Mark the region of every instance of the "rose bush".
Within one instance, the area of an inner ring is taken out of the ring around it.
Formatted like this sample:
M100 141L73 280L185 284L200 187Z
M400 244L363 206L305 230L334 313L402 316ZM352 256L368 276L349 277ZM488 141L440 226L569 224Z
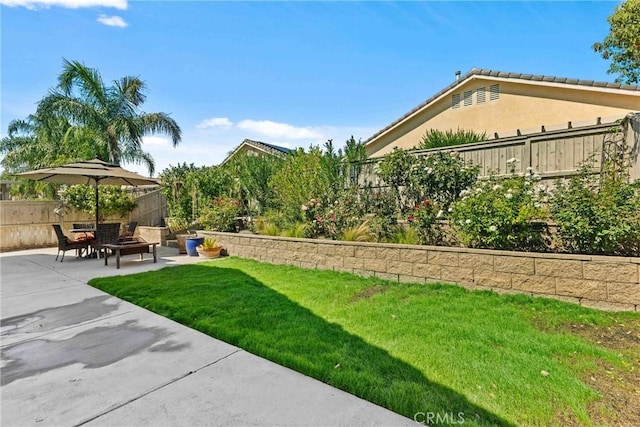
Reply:
M495 249L541 251L547 247L548 242L543 221L549 218L543 204L546 192L539 184L539 177L531 174L530 170L522 176L513 175L504 179L493 175L486 180L479 181L470 189L462 192L463 197L452 205L450 216L455 235L463 245L469 247Z
M557 181L550 205L563 249L570 252L597 254L631 255L640 256L640 181L633 184L629 183L628 176L606 176L601 180L592 173L592 168L586 167L567 182Z
M231 231L236 231L236 219L242 212L240 204L237 200L226 198L220 198L215 200L214 200L212 204L201 209L201 214L198 221L205 230L226 232Z

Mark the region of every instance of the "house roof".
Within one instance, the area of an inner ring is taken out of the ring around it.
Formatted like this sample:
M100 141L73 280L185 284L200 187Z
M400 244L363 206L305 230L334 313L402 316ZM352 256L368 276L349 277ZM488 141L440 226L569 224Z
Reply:
M242 143L237 146L225 159L221 164L222 166L226 163L238 153L244 146L249 146L259 151L269 154L273 155L280 156L292 153L294 150L288 148L249 139L245 139Z
M428 99L366 140L366 144L424 108L444 95L472 79L485 77L494 80L517 80L543 84L551 84L573 86L578 86L586 90L593 89L597 90L608 89L620 90L640 93L640 86L580 79L540 75L507 72L485 69L473 68L463 76Z

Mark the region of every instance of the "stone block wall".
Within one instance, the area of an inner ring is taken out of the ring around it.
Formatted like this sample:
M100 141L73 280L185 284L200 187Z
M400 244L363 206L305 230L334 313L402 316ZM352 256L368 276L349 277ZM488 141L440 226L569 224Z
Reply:
M348 242L263 236L245 234L202 232L198 235L214 236L225 248L229 255L277 264L287 264L307 268L314 268L348 272L364 276L373 276L400 282L439 282L456 284L471 289L484 289L504 293L517 293L554 298L590 307L611 310L640 311L640 258L517 252L445 247Z

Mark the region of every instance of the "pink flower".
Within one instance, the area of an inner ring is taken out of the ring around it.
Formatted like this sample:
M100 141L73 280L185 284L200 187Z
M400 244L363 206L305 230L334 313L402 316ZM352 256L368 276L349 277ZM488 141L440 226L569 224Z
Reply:
M335 215L331 215L330 218L331 221L335 221L336 220L336 216Z
M301 207L301 208L303 211L307 211L308 209L308 207L307 206L303 204Z
M320 216L317 216L316 219L319 223L320 222L324 219Z
M408 221L411 222L413 222L415 220L415 216L413 215L409 215L408 217Z

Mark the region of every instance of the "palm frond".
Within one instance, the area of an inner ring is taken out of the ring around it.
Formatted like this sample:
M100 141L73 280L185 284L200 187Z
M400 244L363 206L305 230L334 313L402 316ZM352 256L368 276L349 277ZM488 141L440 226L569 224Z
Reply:
M59 87L66 96L71 96L75 87L80 91L84 98L90 98L102 105L107 104L107 91L105 87L100 73L95 69L87 67L78 61L69 61L65 59L63 62L63 72L58 76Z
M181 140L182 131L176 121L164 113L145 113L140 117L144 125L145 131L152 133L161 133L169 136L172 140L172 144L175 148Z
M122 98L130 102L135 106L138 106L146 101L146 96L144 92L146 89L145 83L137 77L125 76L118 81L114 81L114 85Z

